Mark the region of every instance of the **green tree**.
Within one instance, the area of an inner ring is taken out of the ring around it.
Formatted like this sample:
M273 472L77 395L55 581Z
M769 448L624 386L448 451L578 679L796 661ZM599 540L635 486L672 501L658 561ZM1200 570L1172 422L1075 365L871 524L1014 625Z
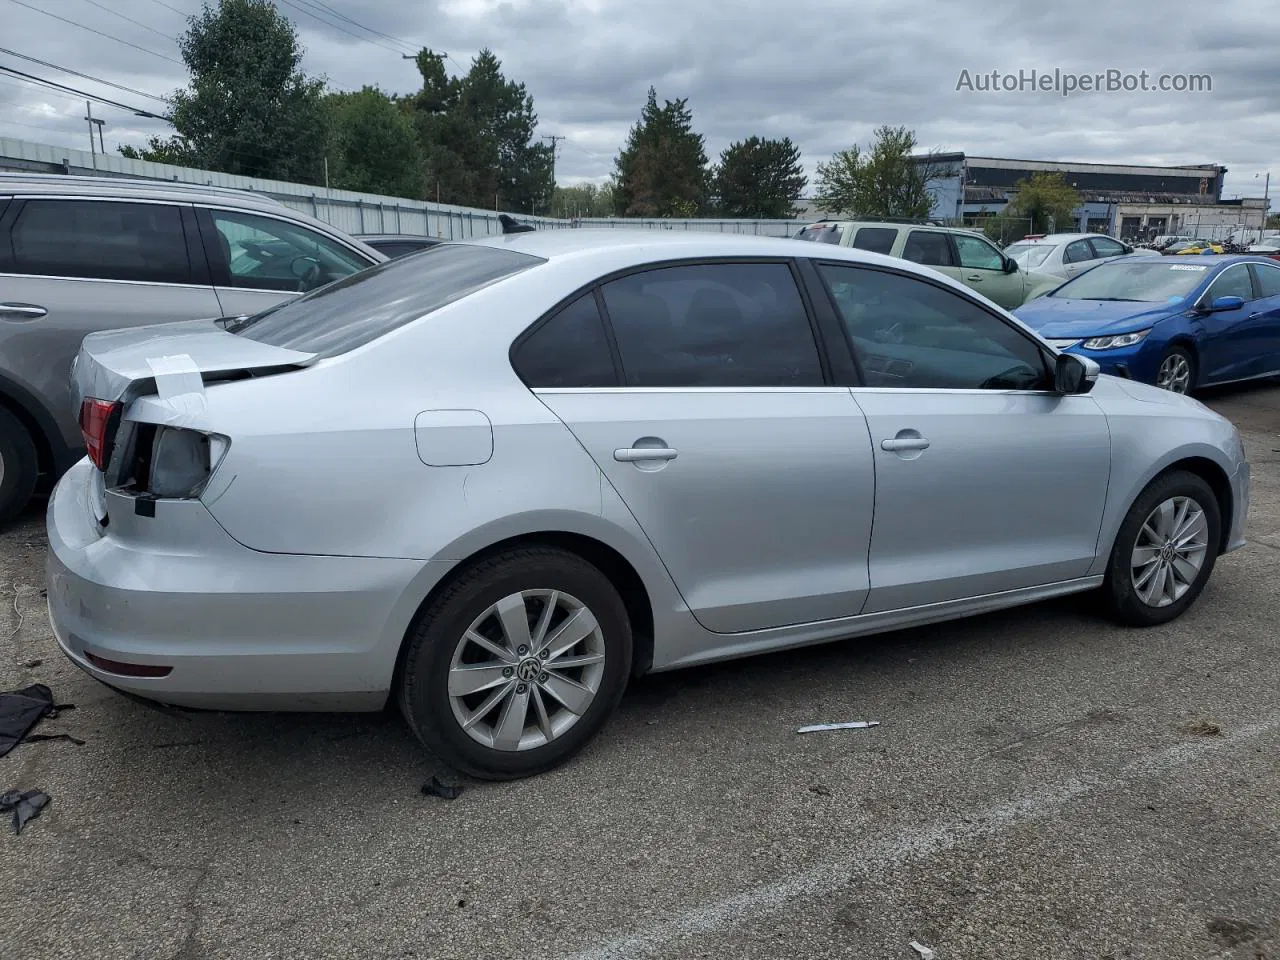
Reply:
M911 220L926 219L931 211L933 198L928 187L932 166L928 159L921 160L914 155L917 144L915 134L906 128L883 125L875 130L873 143L866 151L856 145L837 153L828 164L818 164L816 205L833 215L850 215Z
M1025 233L1049 233L1051 220L1054 230L1061 231L1064 226L1069 228L1075 221L1074 212L1082 202L1080 194L1067 183L1062 173L1035 173L1030 178L1019 181L1015 186L1016 194L1002 213L1002 217L1027 221Z
M616 186L613 191L615 212L621 216L652 217L692 217L705 209L708 199L709 174L703 136L692 131L692 112L687 108L687 99L668 100L659 108L655 89L651 87L639 121L631 130L627 142L615 160Z
M269 0L218 0L216 9L206 2L179 41L179 48L190 75L189 87L173 93L171 120L177 134L167 139L153 138L145 149L121 150L126 156L155 161L188 164L234 174L316 183L323 178L323 152L326 136L322 98L324 79L307 77L300 69L303 55L294 27Z
M794 216L796 203L807 183L800 160L800 149L789 139L763 139L753 136L746 140L733 143L721 153L720 162L713 175L713 189L719 212L730 217L779 219Z
M349 190L418 199L424 197L424 170L417 137L411 118L398 102L377 88L367 86L359 91L328 94L324 101L328 117L329 144L326 153L329 163L330 185Z
M612 213L611 197L602 197L602 189L591 183L564 186L556 186L550 210L550 216L562 218L591 217L604 216Z
M450 77L444 67L444 56L425 49L416 57L424 87L410 103L427 173L427 194L445 202L484 207L500 207L522 212L545 212L550 208L553 186L551 175L552 154L549 147L534 140L537 117L525 85L505 78L498 59L489 49L480 51L463 77Z

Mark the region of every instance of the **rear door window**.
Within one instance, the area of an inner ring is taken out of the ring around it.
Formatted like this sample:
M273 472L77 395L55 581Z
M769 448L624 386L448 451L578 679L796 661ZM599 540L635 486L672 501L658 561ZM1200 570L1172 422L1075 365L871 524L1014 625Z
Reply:
M192 276L180 208L173 204L80 200L26 200L15 221L10 234L13 272L44 276L163 283L190 283Z
M895 228L875 227L864 227L858 229L854 237L852 245L856 248L886 255L890 255L898 233Z
M329 357L352 350L482 288L545 262L540 258L510 250L471 244L446 244L424 251L420 255L383 262L298 298L285 300L269 309L228 325L227 330L268 344Z
M789 266L782 263L716 263L659 268L619 278L601 287L608 316L616 339L628 387L703 387L726 386L773 387L823 385L824 379L820 358L806 309Z
M1252 264L1259 287L1260 298L1280 297L1280 267L1263 264Z
M913 230L909 234L902 255L904 259L924 265L949 267L956 266L948 236L942 232Z

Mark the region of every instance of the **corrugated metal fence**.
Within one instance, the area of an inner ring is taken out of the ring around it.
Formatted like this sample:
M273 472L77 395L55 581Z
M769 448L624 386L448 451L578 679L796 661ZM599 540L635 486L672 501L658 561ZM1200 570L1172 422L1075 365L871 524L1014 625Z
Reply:
M240 189L268 196L352 234L399 233L457 239L500 233L497 211L368 194L295 183L247 177L101 154L0 137L0 170L144 178ZM511 212L513 216L544 229L595 227L678 230L780 236L789 236L807 221L785 220L592 218L572 220L537 217Z

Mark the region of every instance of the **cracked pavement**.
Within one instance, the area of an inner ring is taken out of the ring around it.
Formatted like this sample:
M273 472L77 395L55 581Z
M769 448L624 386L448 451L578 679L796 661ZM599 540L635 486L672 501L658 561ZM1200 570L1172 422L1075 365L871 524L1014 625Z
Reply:
M438 770L394 715L256 715L164 713L126 700L85 677L57 653L42 606L44 535L39 507L0 534L0 690L42 681L76 708L40 724L39 733L68 732L86 741L25 743L0 761L0 788L45 789L54 802L18 836L0 828L0 955L39 958L496 958L718 957L913 958L912 939L935 949L938 958L1033 958L1280 959L1280 412L1280 387L1218 390L1203 398L1242 428L1255 473L1248 548L1222 559L1200 602L1177 623L1143 632L1116 628L1074 598L955 623L653 677L634 684L606 732L572 764L532 781L473 785L453 802L420 795L419 786ZM878 728L796 735L802 723L880 719Z

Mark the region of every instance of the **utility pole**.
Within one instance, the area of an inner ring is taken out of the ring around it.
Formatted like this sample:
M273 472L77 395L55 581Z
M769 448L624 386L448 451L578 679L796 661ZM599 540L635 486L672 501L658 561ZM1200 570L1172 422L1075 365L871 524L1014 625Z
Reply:
M105 121L101 119L93 118L91 110L91 101L86 100L86 115L84 119L89 122L89 128L91 152L93 159L93 167L96 172L97 167L96 162L97 151L94 141L94 128L97 127L98 137L98 144L101 148L101 152L105 157L105 147L103 143L103 136L102 131Z
M540 139L550 140L552 152L551 157L551 175L552 197L554 199L554 191L556 186L555 173L555 165L558 142L568 138L563 135L543 135ZM554 209L550 212L554 213Z

